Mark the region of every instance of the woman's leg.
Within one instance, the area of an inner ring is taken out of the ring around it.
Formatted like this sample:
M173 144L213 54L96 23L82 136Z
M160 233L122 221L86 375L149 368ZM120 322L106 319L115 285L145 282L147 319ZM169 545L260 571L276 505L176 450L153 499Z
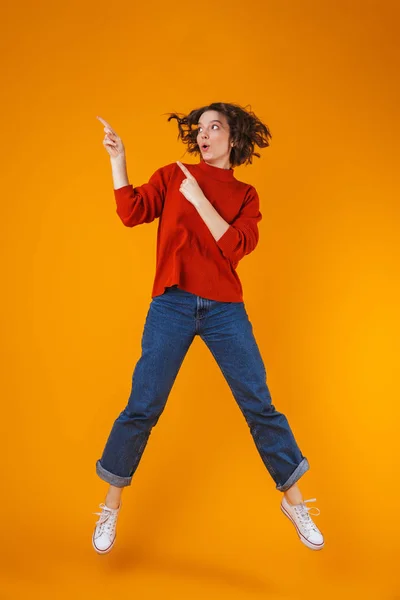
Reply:
M96 471L99 477L110 484L107 496L111 504L119 504L121 493L116 488L122 488L131 485L132 476L137 468L152 429L156 424L163 410L180 367L195 335L194 323L188 308L189 297L177 298L172 294L168 294L168 288L165 293L152 299L145 323L142 339L142 354L136 365L132 378L132 386L127 405L115 421L110 433L101 457L96 463Z
M266 381L266 370L243 302L237 303L209 301L208 310L203 319L199 333L213 355L229 385L234 396L246 420L258 451L278 490L286 493L291 504L302 500L298 487L293 486L309 468L308 461L299 448L285 415L274 408Z
M107 507L116 509L120 506L123 487L118 487L111 485L109 485L108 491L105 499L105 503Z
M303 498L297 483L294 483L289 489L284 492L284 495L286 499L291 505L295 505L299 504L303 502Z

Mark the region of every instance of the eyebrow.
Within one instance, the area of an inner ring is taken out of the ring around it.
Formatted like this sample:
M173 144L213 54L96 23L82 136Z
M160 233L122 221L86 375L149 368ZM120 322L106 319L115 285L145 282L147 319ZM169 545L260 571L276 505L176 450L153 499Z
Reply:
M222 125L224 124L219 120L217 119L210 121L210 123L214 122L218 122ZM199 125L202 125L202 123L200 122L196 123Z

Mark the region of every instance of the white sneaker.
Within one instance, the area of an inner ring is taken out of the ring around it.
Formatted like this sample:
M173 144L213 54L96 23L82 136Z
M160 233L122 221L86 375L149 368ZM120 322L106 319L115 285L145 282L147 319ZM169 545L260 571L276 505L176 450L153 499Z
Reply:
M282 511L293 523L300 539L308 548L315 550L321 550L324 546L324 539L322 534L314 523L309 514L310 508L306 507L305 503L316 501L316 498L305 500L301 503L296 505L291 505L286 499L284 495L280 506ZM320 514L319 508L318 511L315 516Z
M104 502L99 505L102 510L101 512L95 512L92 514L100 515L99 519L97 520L95 529L92 536L92 543L94 548L98 553L103 554L109 552L112 548L115 542L116 536L116 525L119 512L123 502L121 500L118 509L114 509L107 507Z

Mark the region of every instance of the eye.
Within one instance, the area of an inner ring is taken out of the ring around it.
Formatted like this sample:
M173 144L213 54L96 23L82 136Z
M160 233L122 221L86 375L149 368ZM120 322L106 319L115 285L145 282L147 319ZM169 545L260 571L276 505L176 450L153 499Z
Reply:
M197 133L201 133L200 132L202 129L202 127L198 127L197 129ZM214 127L214 126L218 128L218 125L217 124L213 124L212 127Z

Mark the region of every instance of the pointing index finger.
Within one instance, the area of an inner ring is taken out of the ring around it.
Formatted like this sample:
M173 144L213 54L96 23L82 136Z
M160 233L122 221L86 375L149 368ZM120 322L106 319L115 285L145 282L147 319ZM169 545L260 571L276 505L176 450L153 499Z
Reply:
M193 179L193 177L189 170L179 161L176 161L178 165L186 176L187 176L187 178Z
M110 125L103 119L99 116L96 117L104 124L102 125L104 125L110 129L115 135L117 135L116 133Z

